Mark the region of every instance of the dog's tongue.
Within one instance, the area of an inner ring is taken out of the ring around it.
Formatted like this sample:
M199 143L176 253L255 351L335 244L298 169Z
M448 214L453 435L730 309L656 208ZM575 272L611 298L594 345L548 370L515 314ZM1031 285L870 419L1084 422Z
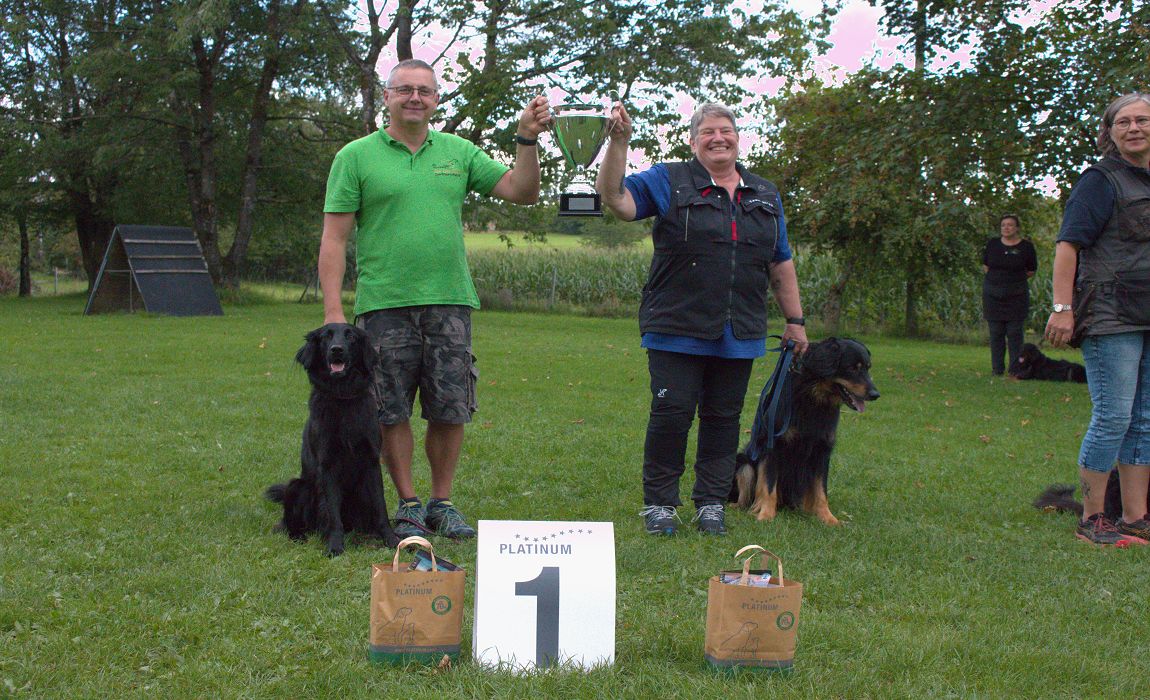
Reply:
M856 397L852 397L852 401L856 410L861 413L865 411L866 400L861 400Z
M332 373L338 373L344 371L345 367L346 367L345 363L335 362L330 364L329 368Z

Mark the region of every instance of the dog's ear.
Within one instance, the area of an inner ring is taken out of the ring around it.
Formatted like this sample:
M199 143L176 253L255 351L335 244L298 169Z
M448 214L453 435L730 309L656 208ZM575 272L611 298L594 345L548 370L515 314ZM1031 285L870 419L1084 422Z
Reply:
M318 328L305 335L305 343L299 350L296 355L295 360L305 368L310 368L318 356L319 351L318 348L319 340L321 336L322 328Z
M848 348L856 353L860 359L868 369L871 365L871 356L868 348L861 342L852 338L843 338L841 341L844 347L844 351Z
M812 376L817 377L829 377L835 373L841 350L840 340L834 336L822 341L810 344L807 350L801 357L802 368Z
M359 350L356 354L356 360L360 363L363 370L370 375L379 361L379 356L371 337L364 329L358 327L354 327L355 345Z

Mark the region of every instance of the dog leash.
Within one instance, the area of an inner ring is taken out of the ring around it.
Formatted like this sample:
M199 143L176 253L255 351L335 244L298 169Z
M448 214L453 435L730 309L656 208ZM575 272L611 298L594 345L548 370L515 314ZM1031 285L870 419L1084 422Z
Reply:
M790 399L790 370L794 356L794 340L788 340L777 348L769 351L780 353L773 372L762 390L751 433L751 439L747 448L747 456L752 464L757 463L763 454L773 448L775 440L787 431L792 417L793 403ZM776 432L775 426L781 423Z

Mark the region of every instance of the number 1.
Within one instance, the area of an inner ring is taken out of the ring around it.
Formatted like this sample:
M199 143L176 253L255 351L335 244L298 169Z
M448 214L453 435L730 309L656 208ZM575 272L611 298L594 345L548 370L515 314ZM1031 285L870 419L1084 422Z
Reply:
M548 667L556 665L558 661L559 606L560 587L560 567L544 566L537 577L529 581L515 582L515 596L537 596L536 627L536 667Z

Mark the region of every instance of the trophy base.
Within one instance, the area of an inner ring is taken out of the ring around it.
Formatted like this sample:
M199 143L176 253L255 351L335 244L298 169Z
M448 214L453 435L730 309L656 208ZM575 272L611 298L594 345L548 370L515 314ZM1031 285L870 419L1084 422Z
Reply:
M603 216L600 197L599 193L561 193L558 216L592 216L599 217Z

